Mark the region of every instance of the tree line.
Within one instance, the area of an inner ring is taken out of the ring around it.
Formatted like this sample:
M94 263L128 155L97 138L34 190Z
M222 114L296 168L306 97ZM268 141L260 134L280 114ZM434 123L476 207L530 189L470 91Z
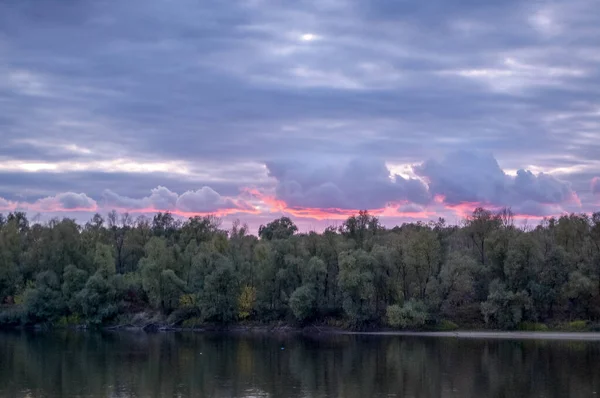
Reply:
M0 325L72 324L103 325L124 323L144 311L159 314L172 325L229 324L239 322L285 322L297 324L327 324L350 327L385 326L407 328L459 326L511 329L532 324L556 324L577 320L595 322L600 320L600 213L564 215L558 218L547 218L535 227L516 227L510 208L496 213L479 207L459 225L447 225L445 221L408 223L385 229L378 219L364 210L344 221L340 227L328 227L321 233L299 233L294 222L285 216L260 227L256 236L250 234L247 226L236 221L229 230L222 229L220 220L214 216L192 217L182 222L169 213L158 213L152 218L110 212L105 218L97 214L83 226L68 217L43 223L30 223L25 213L15 212L0 217Z

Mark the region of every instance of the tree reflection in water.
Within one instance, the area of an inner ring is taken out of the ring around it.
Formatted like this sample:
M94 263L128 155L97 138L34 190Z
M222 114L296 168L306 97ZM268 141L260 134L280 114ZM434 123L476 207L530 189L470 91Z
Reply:
M173 397L389 397L589 397L600 394L600 344L595 342L478 340L446 338L341 335L329 336L290 336L176 333L161 334L65 332L4 332L0 334L0 396L99 397Z

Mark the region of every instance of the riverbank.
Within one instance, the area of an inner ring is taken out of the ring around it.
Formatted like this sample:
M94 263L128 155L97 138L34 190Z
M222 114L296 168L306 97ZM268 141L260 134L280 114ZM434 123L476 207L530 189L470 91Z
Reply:
M283 335L287 334L332 335L384 336L445 338L470 339L530 340L594 341L600 342L600 332L586 331L517 331L483 330L428 331L408 331L384 329L373 329L360 331L337 327L318 325L299 326L279 323L271 324L233 325L226 326L214 325L207 325L200 327L178 327L162 324L109 326L97 328L91 328L84 325L70 326L65 329L86 330L98 330L110 332L166 333L173 332L243 334L270 334ZM45 328L41 324L34 327L19 327L10 329L33 329L37 330L52 329L64 329L66 328L52 327Z
M340 332L344 334L373 335L371 336L396 336L419 337L451 337L465 339L501 339L520 340L524 339L529 340L568 340L591 341L600 341L600 332L555 332L551 331L545 332L498 331L464 331L442 332L418 332L396 331L382 331L380 332Z

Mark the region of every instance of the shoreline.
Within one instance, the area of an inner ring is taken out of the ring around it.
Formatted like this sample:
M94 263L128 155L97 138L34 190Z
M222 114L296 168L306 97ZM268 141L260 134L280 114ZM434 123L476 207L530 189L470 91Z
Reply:
M356 336L409 337L447 338L470 339L522 340L584 341L600 342L600 332L584 332L550 331L539 332L527 331L493 331L471 330L443 331L402 331L398 330L356 331L338 328L309 326L303 327L282 326L278 327L262 326L241 327L236 326L228 328L158 328L150 331L135 327L115 329L104 328L105 331L126 331L150 333L171 332L242 334L273 334L278 335L293 334L331 336L340 335Z
M207 325L196 327L178 327L157 323L142 325L128 324L95 328L82 325L73 325L65 327L45 327L41 325L26 327L21 326L5 328L0 328L0 331L5 330L37 331L42 332L56 330L94 331L107 332L156 333L176 332L181 333L213 333L236 334L309 335L333 336L338 335L357 336L406 337L451 338L464 339L526 340L584 341L600 342L600 332L590 331L562 331L558 330L538 331L479 330L475 329L470 330L438 331L427 330L415 331L380 329L376 328L364 330L354 330L337 327L313 325L303 326L296 326L285 324L261 324L221 326L217 325Z
M600 332L538 331L505 331L497 330L493 331L475 330L435 331L412 331L390 330L362 331L355 331L339 328L310 326L306 327L280 326L266 326L236 326L225 328L214 328L210 327L198 328L187 328L159 327L149 330L139 327L105 328L100 329L107 332L120 332L167 333L171 332L186 333L212 333L235 334L255 334L292 335L333 336L338 335L355 336L408 337L446 338L469 339L521 340L583 341L594 342L600 342Z
M600 341L600 332L565 332L555 331L539 332L517 331L466 331L449 331L430 332L424 331L420 332L398 331L360 332L342 332L339 334L382 336L394 336L417 337L443 337L447 338L451 337L463 339L490 339L513 340L552 340L575 341Z

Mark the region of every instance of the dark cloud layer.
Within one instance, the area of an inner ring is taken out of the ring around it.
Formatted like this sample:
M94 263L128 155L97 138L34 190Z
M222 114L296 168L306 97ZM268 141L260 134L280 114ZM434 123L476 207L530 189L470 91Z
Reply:
M159 203L196 211L241 205L235 198L243 188L255 187L295 206L351 208L380 208L393 201L418 210L442 194L449 206L469 201L511 206L537 214L556 213L565 202L581 200L581 211L594 211L598 184L590 186L590 178L600 175L600 52L600 17L596 0L521 1L487 2L476 1L308 0L285 2L266 0L231 1L107 0L0 0L0 197L11 205L17 202L31 203L67 192L79 192L101 204L105 189L119 194L110 200L133 204ZM417 175L431 183L428 190L419 179L390 176L385 164L418 164ZM162 186L185 194L174 196L149 190Z

